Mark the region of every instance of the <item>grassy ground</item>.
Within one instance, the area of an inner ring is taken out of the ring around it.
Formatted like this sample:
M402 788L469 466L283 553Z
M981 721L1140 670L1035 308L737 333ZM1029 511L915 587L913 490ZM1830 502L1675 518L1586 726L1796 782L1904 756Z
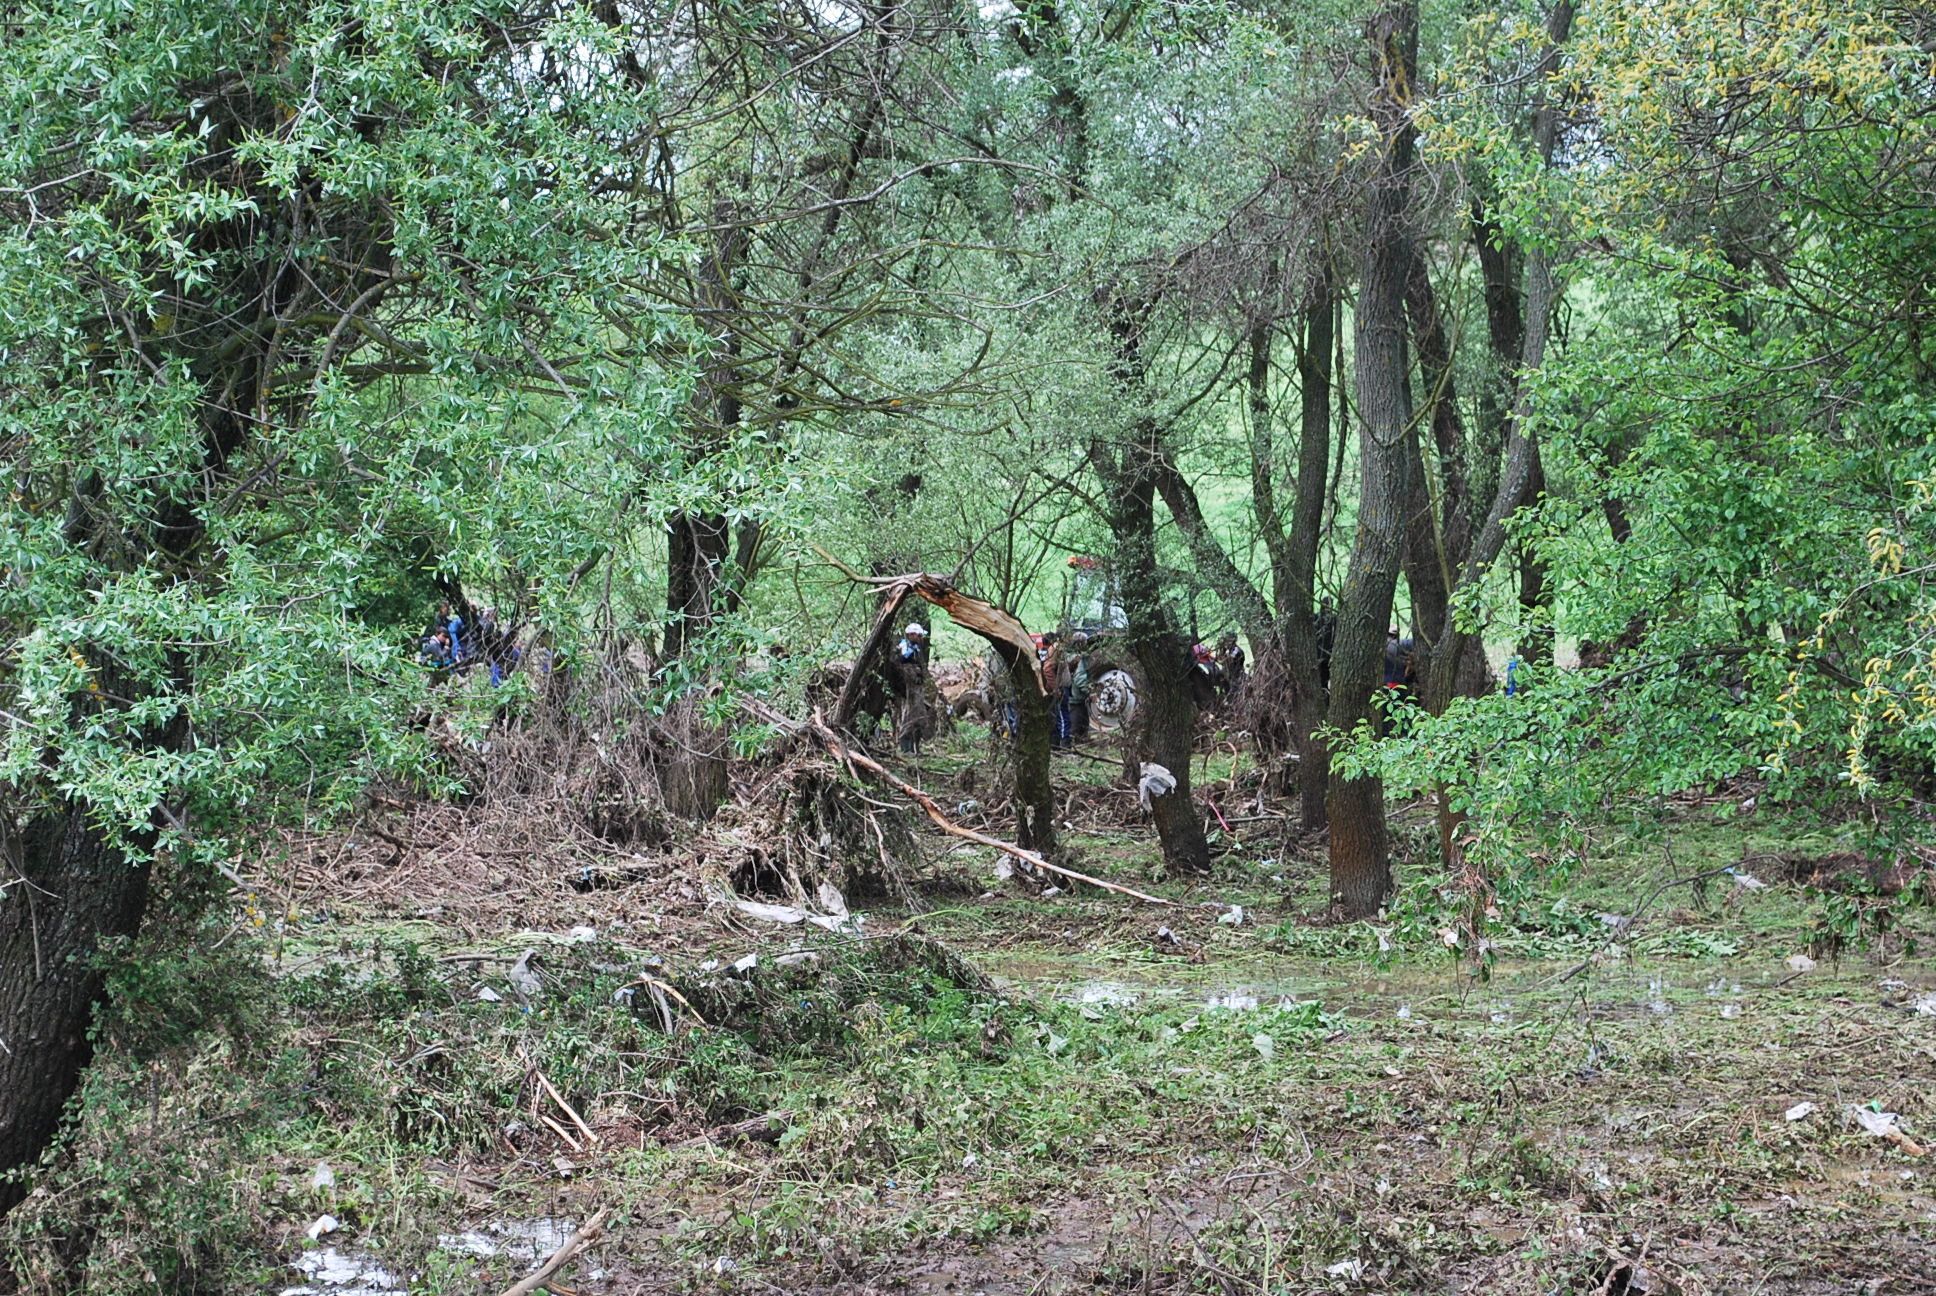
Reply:
M1611 926L1666 870L1660 841L1607 836L1560 880L1504 914L1494 974L1482 981L1443 947L1429 877L1416 879L1387 924L1323 926L1320 863L1261 824L1237 825L1215 879L1153 884L1175 903L1161 910L1090 890L1037 898L994 883L992 858L935 841L918 917L885 905L866 914L865 938L758 922L700 902L675 922L653 896L606 892L582 929L456 931L348 904L306 918L274 945L242 936L158 945L107 1020L79 1131L8 1226L9 1257L29 1286L64 1291L77 1264L95 1291L501 1291L601 1206L613 1224L554 1284L553 1292L834 1291L1914 1292L1936 1290L1936 1203L1923 1157L1861 1128L1856 1110L1895 1112L1911 1138L1936 1137L1936 1017L1914 1009L1936 986L1930 912L1909 911L1894 934L1797 974L1790 963L1836 922L1835 901L1779 882L1670 891L1634 931ZM1683 805L1665 826L1675 869L1834 843ZM1145 830L1099 811L1076 838L1082 866L1146 883L1155 859ZM930 786L949 786L976 756L958 747L923 761ZM1107 765L1060 758L1062 782L1107 781ZM598 1135L591 1144L537 1078L540 1073ZM513 961L530 949L537 988L520 996ZM326 1214L338 1227L312 1241L304 1231Z

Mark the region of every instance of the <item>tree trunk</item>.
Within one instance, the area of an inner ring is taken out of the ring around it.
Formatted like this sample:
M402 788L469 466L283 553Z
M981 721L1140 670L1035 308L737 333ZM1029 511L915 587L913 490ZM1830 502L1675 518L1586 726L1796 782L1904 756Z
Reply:
M106 975L94 956L103 939L135 935L147 900L149 870L109 848L88 822L87 807L76 804L59 811L42 812L17 839L0 826L10 873L18 870L0 907L0 1044L0 1172L33 1166L58 1131L64 1109L92 1055L91 1015ZM24 1198L28 1185L18 1179L0 1179L0 1215Z
M721 342L695 386L691 404L691 431L687 453L697 460L719 455L742 420L743 408L739 395L742 315L734 278L747 248L747 238L737 219L740 207L728 199L714 204L714 219L723 232L715 234L698 268L694 290L694 308L701 327ZM724 586L734 537L724 514L679 512L668 519L666 660L676 660L705 635L714 622L722 601L731 601Z
M1407 472L1405 449L1411 414L1405 304L1406 276L1412 262L1409 191L1415 133L1407 106L1413 99L1418 19L1416 0L1387 0L1369 24L1377 77L1371 110L1382 137L1382 156L1370 188L1356 334L1357 395L1362 422L1359 520L1341 605L1331 671L1330 725L1347 733L1374 721L1373 696L1383 684L1384 652L1405 531ZM1392 883L1382 783L1372 776L1348 779L1334 772L1329 781L1331 890L1334 903L1347 920L1372 916L1385 901Z
M723 515L675 513L669 523L667 574L667 603L668 619L665 636L665 657L669 661L682 657L689 646L703 636L715 618L715 595L721 580L728 550L728 524Z
M1551 618L1551 598L1544 561L1532 545L1520 539L1517 543L1519 574L1519 601L1523 619L1528 627L1515 652L1519 659L1542 668L1554 665L1555 633ZM1537 506L1546 489L1537 444L1532 446L1532 466L1524 506Z
M1151 801L1167 872L1182 875L1207 873L1210 861L1207 839L1193 803L1190 780L1193 747L1198 714L1187 673L1195 665L1162 597L1155 545L1156 478L1160 475L1160 453L1152 420L1144 419L1138 424L1140 443L1124 447L1119 461L1100 440L1092 441L1088 457L1104 486L1106 516L1115 538L1122 604L1128 621L1124 642L1139 665L1140 760L1163 766L1177 780L1174 790Z
M1032 651L1025 653L1004 641L990 640L1007 668L1016 703L1016 732L1014 736L1014 794L1017 818L1016 843L1045 856L1055 851L1057 844L1054 822L1055 805L1051 773L1052 704L1039 685L1038 664Z
M1315 578L1325 501L1330 433L1331 360L1335 337L1336 284L1328 266L1316 285L1306 311L1298 363L1301 392L1301 434L1292 522L1277 591L1280 632L1292 693L1293 735L1299 755L1301 826L1308 832L1323 828L1328 821L1329 749L1321 734L1328 701L1319 660Z
M1017 718L1014 753L1018 844L1046 855L1056 850L1054 793L1050 773L1051 702L1042 684L1032 642L1021 620L997 606L957 591L947 578L927 573L914 573L899 577L886 588L882 610L857 659L834 715L837 729L851 719L858 695L857 683L872 666L891 634L891 623L911 592L949 615L955 623L985 639L1007 668L1016 703Z

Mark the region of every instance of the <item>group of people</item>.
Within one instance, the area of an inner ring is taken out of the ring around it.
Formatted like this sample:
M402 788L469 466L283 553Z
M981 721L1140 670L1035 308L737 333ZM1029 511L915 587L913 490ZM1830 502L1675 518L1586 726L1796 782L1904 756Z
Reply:
M492 684L496 685L514 668L519 652L513 627L500 621L494 609L486 607L478 611L475 625L468 625L460 611L447 602L440 605L435 618L426 628L420 640L418 662L431 670L449 673L462 672L480 663L488 667Z
M1044 689L1051 700L1051 744L1054 749L1067 750L1091 733L1090 697L1095 676L1090 637L1085 631L1076 631L1065 640L1054 631L1034 637Z

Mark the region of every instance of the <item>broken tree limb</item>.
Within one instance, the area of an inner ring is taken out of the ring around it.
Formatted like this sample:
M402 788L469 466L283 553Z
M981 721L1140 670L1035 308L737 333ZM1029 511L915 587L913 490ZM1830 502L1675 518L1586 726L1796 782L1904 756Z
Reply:
M546 1286L579 1250L602 1236L604 1223L610 1208L602 1208L584 1225L573 1233L542 1266L506 1291L504 1296L528 1296Z
M923 571L888 577L865 577L823 550L817 551L852 580L881 591L893 609L911 592L948 615L956 623L986 640L1007 671L1015 697L1014 796L1017 813L1016 837L1023 847L1046 853L1055 849L1055 824L1050 765L1053 689L1040 672L1035 642L1020 619L1001 608L956 589L951 579ZM857 661L833 716L833 727L847 732L863 685L860 677L881 649L893 612L884 610Z
M884 602L869 636L855 656L851 672L843 685L834 714L834 726L845 729L850 725L865 688L865 678L883 647L897 613L909 591L905 585L886 589Z
M1090 876L1049 862L1037 853L1008 842L959 826L951 821L928 794L902 779L863 753L850 749L816 711L810 727L833 757L852 767L865 769L919 805L941 830L952 836L996 849L1044 871L1157 905L1168 906L1171 901Z

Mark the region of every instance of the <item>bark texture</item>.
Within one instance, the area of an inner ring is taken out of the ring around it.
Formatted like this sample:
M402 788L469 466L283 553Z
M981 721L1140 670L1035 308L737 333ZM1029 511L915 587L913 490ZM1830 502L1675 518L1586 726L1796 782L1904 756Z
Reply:
M1404 544L1408 478L1406 449L1411 416L1405 294L1413 254L1409 207L1415 140L1408 107L1414 92L1418 15L1415 0L1387 0L1371 19L1368 32L1376 77L1371 111L1383 146L1368 197L1356 338L1361 476L1359 519L1341 603L1332 663L1329 723L1345 733L1375 720L1374 695L1382 685L1387 632ZM1392 882L1382 783L1374 777L1346 778L1334 771L1329 779L1330 867L1333 902L1348 920L1371 916L1384 903Z
M108 847L89 824L84 806L75 805L38 815L17 838L0 828L10 875L6 899L0 909L0 1073L0 1173L33 1165L57 1134L65 1106L92 1056L91 1016L105 978L94 957L103 939L135 935L147 902L149 870ZM17 1178L0 1179L0 1214L9 1210L25 1196L27 1184Z

